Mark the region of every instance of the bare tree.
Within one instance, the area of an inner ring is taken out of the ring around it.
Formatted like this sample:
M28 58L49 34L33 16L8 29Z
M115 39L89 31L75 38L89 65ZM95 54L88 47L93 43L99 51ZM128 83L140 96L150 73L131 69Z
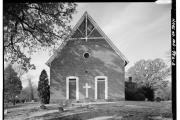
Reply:
M171 69L169 68L168 67L162 59L157 59L153 60L141 60L135 63L135 65L128 69L128 75L133 77L134 82L135 81L140 85L152 88L153 89L157 89L161 87L163 87L167 85L167 81L164 80L170 75L170 73Z

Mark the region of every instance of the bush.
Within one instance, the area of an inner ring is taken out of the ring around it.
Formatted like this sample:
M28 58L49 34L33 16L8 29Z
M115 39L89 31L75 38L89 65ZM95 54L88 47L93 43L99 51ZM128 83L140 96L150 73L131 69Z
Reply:
M134 98L134 94L135 94L134 90L130 89L125 89L125 100L133 100Z
M38 89L38 95L42 104L49 104L50 98L50 89L49 82L47 74L45 70L44 69L41 73L40 78L39 76Z
M144 94L146 98L150 101L154 101L154 92L153 88L144 86L142 87L141 88L143 92L144 90Z
M125 91L125 100L131 100L140 101L144 101L146 97L148 100L149 101L154 101L154 90L150 87L142 86L144 87L135 88L131 89L133 88L129 89L131 88L126 88Z
M144 101L145 99L144 91L143 90L138 88L130 89L129 88L127 89L126 87L125 92L125 100L129 100L140 101Z
M158 96L156 99L157 102L160 102L161 100L160 96L159 98Z
M145 95L142 93L136 93L134 98L136 99L134 100L141 101L145 101Z

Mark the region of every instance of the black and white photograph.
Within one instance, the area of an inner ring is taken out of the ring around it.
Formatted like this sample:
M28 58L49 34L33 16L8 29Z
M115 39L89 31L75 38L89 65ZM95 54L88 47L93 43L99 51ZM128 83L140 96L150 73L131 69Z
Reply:
M3 119L6 120L172 120L176 117L176 113L172 111L177 102L172 100L176 95L176 86L172 87L172 85L176 85L176 78L171 77L176 75L176 68L176 58L175 19L172 18L174 13L171 0L159 0L155 2L59 2L41 2L29 3L31 2L18 3L4 2L3 5L3 106Z

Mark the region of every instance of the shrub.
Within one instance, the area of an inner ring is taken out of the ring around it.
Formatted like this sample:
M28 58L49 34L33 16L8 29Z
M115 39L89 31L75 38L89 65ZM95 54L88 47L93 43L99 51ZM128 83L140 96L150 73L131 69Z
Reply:
M134 99L138 101L145 101L145 95L142 93L137 93L133 96L135 96Z
M38 95L42 104L49 104L50 96L50 88L47 74L45 70L44 69L41 73L40 78L39 76L38 89Z
M125 89L125 100L134 100L134 95L135 93L133 89Z
M138 88L130 89L129 88L127 89L126 87L125 92L125 100L129 100L140 101L144 101L145 99L144 91L142 89Z
M149 101L154 101L154 89L150 87L142 86L142 87L130 89L131 88L126 88L125 91L125 100L133 100L140 101L144 101L146 97L148 100Z
M141 88L143 92L144 90L144 94L146 98L150 101L154 101L154 89L150 87L144 86L142 87Z
M156 99L157 102L160 102L161 100L160 96L159 98L158 96Z

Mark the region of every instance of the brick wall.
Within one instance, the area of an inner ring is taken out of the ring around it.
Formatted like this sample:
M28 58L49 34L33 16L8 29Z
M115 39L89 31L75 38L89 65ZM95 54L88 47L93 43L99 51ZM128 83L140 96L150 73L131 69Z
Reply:
M108 80L108 99L124 100L124 79L125 81L124 63L123 61L115 52L109 45L106 41L102 39L103 40L88 40L87 42L83 40L69 41L59 54L59 55L56 59L55 58L51 64L50 71L50 86L51 94L50 98L51 102L55 102L61 100L66 99L66 77L71 76L75 76L79 77L79 93L80 99L84 99L85 97L85 89L82 87L87 83L92 87L89 91L89 97L90 99L94 99L95 90L95 77L98 76L107 76ZM83 57L85 52L89 53L89 57L87 58Z

